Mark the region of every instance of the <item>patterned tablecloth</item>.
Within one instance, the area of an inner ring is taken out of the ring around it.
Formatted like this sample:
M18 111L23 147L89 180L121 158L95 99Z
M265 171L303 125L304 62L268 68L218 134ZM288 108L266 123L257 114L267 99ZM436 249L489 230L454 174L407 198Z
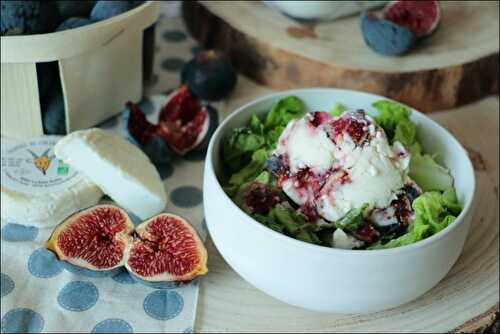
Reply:
M104 276L99 273L82 270L57 260L54 254L43 248L53 229L24 226L22 222L11 222L1 221L1 332L10 332L191 332L194 324L198 294L199 278L181 287L173 283L165 289L155 289L141 285L132 280L126 270L112 276ZM179 19L173 20L164 16L157 22L154 73L153 78L145 87L146 96L140 104L150 120L157 121L159 108L166 102L165 93L179 86L179 71L184 63L199 49L180 27ZM195 227L203 238L207 237L203 222L202 197L202 182L204 151L173 160L170 164L157 166L164 181L168 196L167 211L186 217ZM104 129L129 137L125 128L127 116L125 112L99 125ZM2 138L2 145L9 142Z

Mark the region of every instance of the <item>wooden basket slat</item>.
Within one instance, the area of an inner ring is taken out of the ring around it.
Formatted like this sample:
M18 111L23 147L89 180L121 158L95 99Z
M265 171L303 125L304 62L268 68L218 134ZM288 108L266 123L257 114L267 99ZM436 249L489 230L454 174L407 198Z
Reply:
M5 64L1 63L1 108L0 112L1 116L1 131L2 135L20 138L21 137L42 135L43 131L39 99L39 95L36 68L36 63Z
M133 31L125 31L114 39L113 43L107 47L79 56L61 60L59 63L61 79L65 99L67 127L69 131L87 128L105 120L123 109L127 100L138 101L142 95L142 86L136 83L142 83L142 42L143 36L142 31L131 30Z

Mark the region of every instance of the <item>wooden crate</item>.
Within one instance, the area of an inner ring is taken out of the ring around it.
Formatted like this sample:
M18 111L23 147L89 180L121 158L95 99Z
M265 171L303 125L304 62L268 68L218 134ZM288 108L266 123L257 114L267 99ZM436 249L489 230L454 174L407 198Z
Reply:
M1 36L1 135L9 137L31 137L43 134L42 119L35 63L57 61L64 99L66 118L66 128L68 132L91 127L120 112L127 100L139 100L142 95L142 53L143 31L158 19L160 7L160 2L148 1L140 6L115 17L79 28L45 34L18 36Z

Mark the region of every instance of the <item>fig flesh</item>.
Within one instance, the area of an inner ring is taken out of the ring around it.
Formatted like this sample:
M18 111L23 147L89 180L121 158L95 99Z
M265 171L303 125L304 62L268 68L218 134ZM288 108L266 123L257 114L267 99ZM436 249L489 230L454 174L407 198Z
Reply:
M127 248L131 241L131 234L134 229L134 225L125 211L113 205L98 205L79 212L67 218L64 222L57 226L47 244L47 248L55 252L59 259L80 267L92 270L110 270L122 266L125 261L124 255Z
M161 110L158 124L153 124L147 120L145 115L137 104L128 101L127 106L130 111L130 115L127 126L130 134L142 145L145 146L152 141L153 138L161 138L167 143L171 150L180 155L184 155L198 147L204 140L208 133L210 122L209 107L202 105L196 97L192 95L186 86L181 86L173 95L167 103Z
M188 281L207 272L207 255L205 247L193 228L181 217L171 214L160 214L140 224L136 229L138 236L134 241L130 249L125 266L132 274L141 279L150 282Z
M189 281L200 275L207 273L207 252L201 240L194 229L186 220L179 216L165 213L153 217L139 225L135 228L128 214L122 209L113 205L106 204L95 206L74 214L68 218L55 229L47 243L47 248L52 251L74 271L79 273L78 267L86 273L103 273L114 272L124 266L130 273L133 278L143 284L156 288L164 288L178 282Z
M438 1L432 0L398 0L396 1L392 1L385 7L383 15L385 19L390 21L409 30L418 38L427 36L433 33L438 26L441 16L441 9Z

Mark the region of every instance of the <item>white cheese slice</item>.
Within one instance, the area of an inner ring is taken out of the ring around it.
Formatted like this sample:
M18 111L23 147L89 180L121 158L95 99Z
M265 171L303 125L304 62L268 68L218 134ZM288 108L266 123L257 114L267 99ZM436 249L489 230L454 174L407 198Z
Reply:
M111 197L117 204L130 211L142 219L146 219L164 210L166 203L166 195L164 186L158 172L147 156L137 147L118 135L112 134L96 128L76 131L61 139L55 146L55 153L58 158L63 160L71 166L81 172L100 187L103 192Z

